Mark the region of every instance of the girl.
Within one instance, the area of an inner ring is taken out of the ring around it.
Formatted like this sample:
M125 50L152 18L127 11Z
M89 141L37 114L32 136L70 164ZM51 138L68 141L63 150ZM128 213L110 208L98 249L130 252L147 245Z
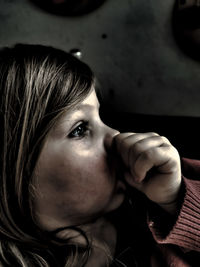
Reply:
M199 236L199 194L200 186L198 181L188 180L181 175L179 154L166 138L154 133L120 133L104 124L99 117L99 104L95 89L95 79L90 67L69 54L54 48L37 45L20 45L2 49L0 55L0 116L1 130L0 155L1 159L0 174L0 261L2 266L88 266L160 266L164 259L166 266L170 266L171 262L184 266L190 266L191 261L200 249ZM147 226L143 211L143 206L145 214L149 211ZM134 198L136 203L132 207L130 203Z

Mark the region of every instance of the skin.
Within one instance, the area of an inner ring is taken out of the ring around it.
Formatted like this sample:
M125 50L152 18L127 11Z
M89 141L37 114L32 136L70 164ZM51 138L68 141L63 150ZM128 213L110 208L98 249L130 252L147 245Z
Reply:
M177 212L177 204L181 183L181 167L179 153L171 144L167 138L151 132L149 133L123 133L116 136L115 141L118 153L120 153L122 160L127 168L124 174L125 179L129 185L144 193L150 200L156 203L168 212L173 215ZM154 171L148 176L148 172L154 168Z
M99 103L94 90L73 110L63 116L50 133L39 158L35 175L35 188L37 193L35 199L35 206L36 216L40 226L47 230L53 230L65 226L85 224L119 207L124 200L125 187L118 176L118 165L127 166L124 170L124 178L129 185L136 188L142 192L150 199L171 213L173 213L176 207L176 202L181 184L181 180L180 159L177 151L166 138L154 133L120 133L104 124L99 117ZM147 172L154 168L153 174L147 180ZM112 149L114 145L116 150Z
M105 214L119 207L123 201L127 189L122 179L131 186L141 191L152 201L159 205L168 212L172 214L176 213L176 205L181 184L181 172L179 155L177 151L166 138L154 133L120 133L104 124L99 117L99 104L94 89L76 108L64 115L50 132L39 158L35 173L35 194L34 207L36 220L39 226L46 230L55 230L60 227L79 225L93 241L93 251L86 266L105 266L107 259L104 252L106 246L113 256L115 251L117 233L113 225L105 219ZM76 232L65 230L58 233L59 238L74 237L74 242L82 243L86 242ZM148 173L152 167L154 170L149 177ZM118 175L123 172L123 178Z
M105 125L101 120L99 116L99 104L94 89L89 96L74 109L61 118L57 124L51 131L44 146L38 161L35 174L35 189L36 195L34 204L36 216L39 225L46 230L54 230L60 227L74 225L85 224L120 206L123 201L125 186L117 177L118 173L117 168L118 163L117 158L112 151L112 145L113 139L119 132Z

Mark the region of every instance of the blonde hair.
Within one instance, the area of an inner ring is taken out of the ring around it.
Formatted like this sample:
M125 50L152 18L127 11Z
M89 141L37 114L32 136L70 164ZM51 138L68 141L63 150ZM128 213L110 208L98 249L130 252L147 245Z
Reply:
M63 51L50 47L38 45L18 44L10 48L3 48L0 52L0 260L1 266L21 266L25 267L38 266L61 266L61 263L57 260L55 256L57 252L63 251L66 257L62 262L62 266L76 266L77 260L81 262L87 261L88 251L70 244L70 242L64 244L52 241L52 237L47 233L41 231L34 222L32 200L34 196L34 191L32 187L32 177L37 160L44 143L46 137L49 131L62 114L85 98L89 93L94 85L94 75L88 66L71 55Z

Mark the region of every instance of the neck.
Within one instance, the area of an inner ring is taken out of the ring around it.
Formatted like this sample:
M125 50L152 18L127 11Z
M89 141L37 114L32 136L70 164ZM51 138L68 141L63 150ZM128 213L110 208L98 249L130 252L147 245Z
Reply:
M86 267L94 267L92 266L100 267L104 267L108 265L109 265L109 261L113 259L115 251L116 244L117 234L115 227L106 219L104 218L100 218L94 223L90 225L89 236L91 238L92 244L92 252L87 264L86 263Z
M116 244L117 234L115 227L105 218L102 217L91 223L80 227L84 232L91 243L91 254L87 263L85 266L88 267L104 267L108 265L109 265L109 260L111 260L114 256ZM73 230L65 229L57 234L57 237L64 239L68 239L69 237L73 238L73 242L77 244L84 245L86 245L86 241L84 237L79 234L77 234L77 231Z

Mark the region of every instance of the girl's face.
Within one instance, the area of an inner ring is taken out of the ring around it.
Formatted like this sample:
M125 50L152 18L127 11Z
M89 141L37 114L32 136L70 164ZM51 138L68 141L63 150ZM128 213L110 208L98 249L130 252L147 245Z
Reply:
M78 105L59 120L57 124L50 132L39 158L36 169L34 186L36 191L35 202L35 211L37 220L40 226L47 230L54 230L59 227L82 224L87 223L101 215L113 210L120 206L124 198L124 184L118 179L117 164L118 166L117 158L113 153L112 145L113 137L118 134L118 131L111 129L102 122L99 116L99 104L94 89L87 98Z

